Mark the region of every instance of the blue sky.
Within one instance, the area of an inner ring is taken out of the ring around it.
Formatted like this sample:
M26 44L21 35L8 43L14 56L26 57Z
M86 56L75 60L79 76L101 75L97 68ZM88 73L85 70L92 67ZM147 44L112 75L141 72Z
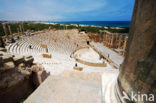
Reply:
M65 21L127 21L131 20L131 18L133 10L135 0L0 0L0 20L24 20L28 21L29 20L46 20Z

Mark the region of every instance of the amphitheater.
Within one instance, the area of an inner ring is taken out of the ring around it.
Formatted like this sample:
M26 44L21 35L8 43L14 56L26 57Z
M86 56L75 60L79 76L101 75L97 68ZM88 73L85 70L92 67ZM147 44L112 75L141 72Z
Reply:
M86 72L85 71L89 72L90 71L103 71L113 69L106 61L107 66L105 67L98 67L88 66L77 62L76 59L73 58L74 55L79 56L76 58L79 58L85 61L99 63L103 63L104 60L99 60L99 54L93 49L87 45L86 41L89 41L87 34L82 34L77 31L79 30L59 30L55 31L51 30L52 31L47 31L39 33L36 33L36 35L30 36L26 36L24 37L20 40L15 43L11 44L7 47L8 51L14 54L31 55L34 57L36 63L38 63L42 64L45 68L45 69L51 73L51 75L57 75L63 71L67 69L68 70L73 70L73 66L77 63L79 67L83 67L85 69L82 71ZM49 58L43 57L43 54L46 54L52 57ZM32 45L32 49L29 48L30 45ZM46 48L48 49L48 52L47 53ZM42 47L44 46L48 46L47 47Z
M34 33L35 35L24 36L19 40L14 43L7 46L7 50L13 54L20 55L32 55L34 58L34 63L41 64L48 73L49 71L51 76L42 83L40 87L24 102L29 103L44 103L42 102L51 103L52 101L55 103L61 103L62 99L66 103L72 103L76 101L78 103L86 102L87 103L99 103L102 101L107 101L107 103L112 103L116 101L115 97L109 96L115 92L111 92L114 88L114 82L116 80L118 73L118 68L123 61L123 57L119 55L110 49L104 46L100 43L96 43L90 40L86 33L80 33L78 30L74 29L72 30L48 30ZM53 85L50 91L48 86ZM90 41L90 45L87 44L87 41ZM101 54L105 58L100 58ZM71 100L70 96L74 96ZM107 57L109 52L110 57ZM62 81L61 87L59 86ZM56 92L50 92L51 90Z
M5 47L2 37L0 40L0 102L9 103L71 103L155 103L156 95L156 67L155 63L156 59L156 12L156 8L153 7L156 5L156 0L136 0L133 13L130 30L128 36L128 41L126 47L126 54L124 58L110 48L105 47L102 43L91 41L88 37L86 33L81 33L76 30L47 30L35 32L31 35L20 35L20 39L13 43L12 43ZM5 40L5 44L8 44L9 39L8 35L3 36Z

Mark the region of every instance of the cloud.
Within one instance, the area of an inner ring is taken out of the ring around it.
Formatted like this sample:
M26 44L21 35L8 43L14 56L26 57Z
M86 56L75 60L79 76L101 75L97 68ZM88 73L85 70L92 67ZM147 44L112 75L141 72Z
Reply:
M106 18L104 17L106 14L106 17L110 15L111 16L115 16L121 14L119 13L126 14L130 14L128 13L132 11L127 12L127 11L122 9L121 6L122 8L125 4L121 2L127 2L127 0L113 1L115 0L24 0L26 1L20 0L0 0L0 4L2 4L2 6L0 8L0 19L11 20L70 20L77 20L82 19L80 20L92 19L90 18L95 19L101 17L101 19L102 19ZM120 3L121 5L118 4Z
M45 0L43 1L38 3L38 4L42 9L42 7L46 8L46 11L44 12L59 13L63 13L61 14L66 13L85 12L94 10L99 8L105 5L105 2L103 2L96 0L98 1L92 0L74 0L76 1L72 0Z
M26 21L35 20L43 20L58 19L63 19L63 17L55 15L53 16L47 15L43 13L38 11L38 10L33 9L35 8L26 7L28 8L23 8L22 10L14 11L9 11L5 12L7 11L3 12L5 11L0 11L0 19L3 20L22 20Z
M20 0L15 0L16 4L15 5L11 5L11 2L8 2L8 0L4 2L8 10L1 9L4 11L1 11L0 13L1 17L0 19L5 18L3 19L21 20L48 20L52 19L55 20L59 20L64 18L66 18L61 15L65 15L70 13L83 12L91 11L99 8L103 6L106 3L102 3L98 1L90 0L74 0L76 1L70 0L26 0L26 1L22 3L23 2L18 3L19 1ZM14 9L11 9L12 8Z

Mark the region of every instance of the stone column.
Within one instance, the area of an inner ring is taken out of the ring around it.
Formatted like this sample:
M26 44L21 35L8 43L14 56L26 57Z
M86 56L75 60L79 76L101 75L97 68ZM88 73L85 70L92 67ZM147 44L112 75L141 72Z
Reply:
M20 31L18 27L17 30L19 36Z
M3 29L6 36L8 35L6 27L6 24L4 23L2 23Z
M107 45L108 37L107 39L107 34L105 34L105 46Z
M9 24L8 27L10 35L12 34L12 32Z
M66 31L67 29L67 24L66 26Z
M114 48L114 42L113 44L114 40L114 35L112 33L111 38L111 48Z
M23 33L21 24L19 24L19 28L21 33Z
M122 39L122 35L121 35L119 36L118 37L118 48L122 47L121 46Z
M22 30L24 34L24 24L22 22Z
M126 37L125 37L123 45L123 49L122 47L123 51L122 56L125 56L126 51L127 39Z
M135 103L149 103L149 99L150 100L152 100L152 95L154 95L155 101L150 103L155 103L156 101L156 0L136 0L133 15L129 34L127 46L126 51L126 56L124 61L121 67L120 68L120 73L118 79L118 87L120 88L120 92L123 96L123 90L130 98L130 100L132 100L132 93L138 97L142 95L143 94L147 94L147 100L146 102L146 98L144 95L143 101L138 102L138 98L132 102ZM131 103L131 101L126 102ZM142 98L143 97L139 98L142 99Z
M100 41L101 43L103 40L103 33L101 32L99 33Z

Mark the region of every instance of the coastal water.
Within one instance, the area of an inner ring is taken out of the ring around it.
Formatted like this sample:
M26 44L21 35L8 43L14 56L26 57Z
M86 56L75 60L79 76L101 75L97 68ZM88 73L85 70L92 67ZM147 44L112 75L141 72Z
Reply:
M103 27L107 26L112 27L129 27L130 25L130 21L60 21L58 22L47 22L49 23L53 23L66 24L73 24L86 25L99 26L103 26Z

